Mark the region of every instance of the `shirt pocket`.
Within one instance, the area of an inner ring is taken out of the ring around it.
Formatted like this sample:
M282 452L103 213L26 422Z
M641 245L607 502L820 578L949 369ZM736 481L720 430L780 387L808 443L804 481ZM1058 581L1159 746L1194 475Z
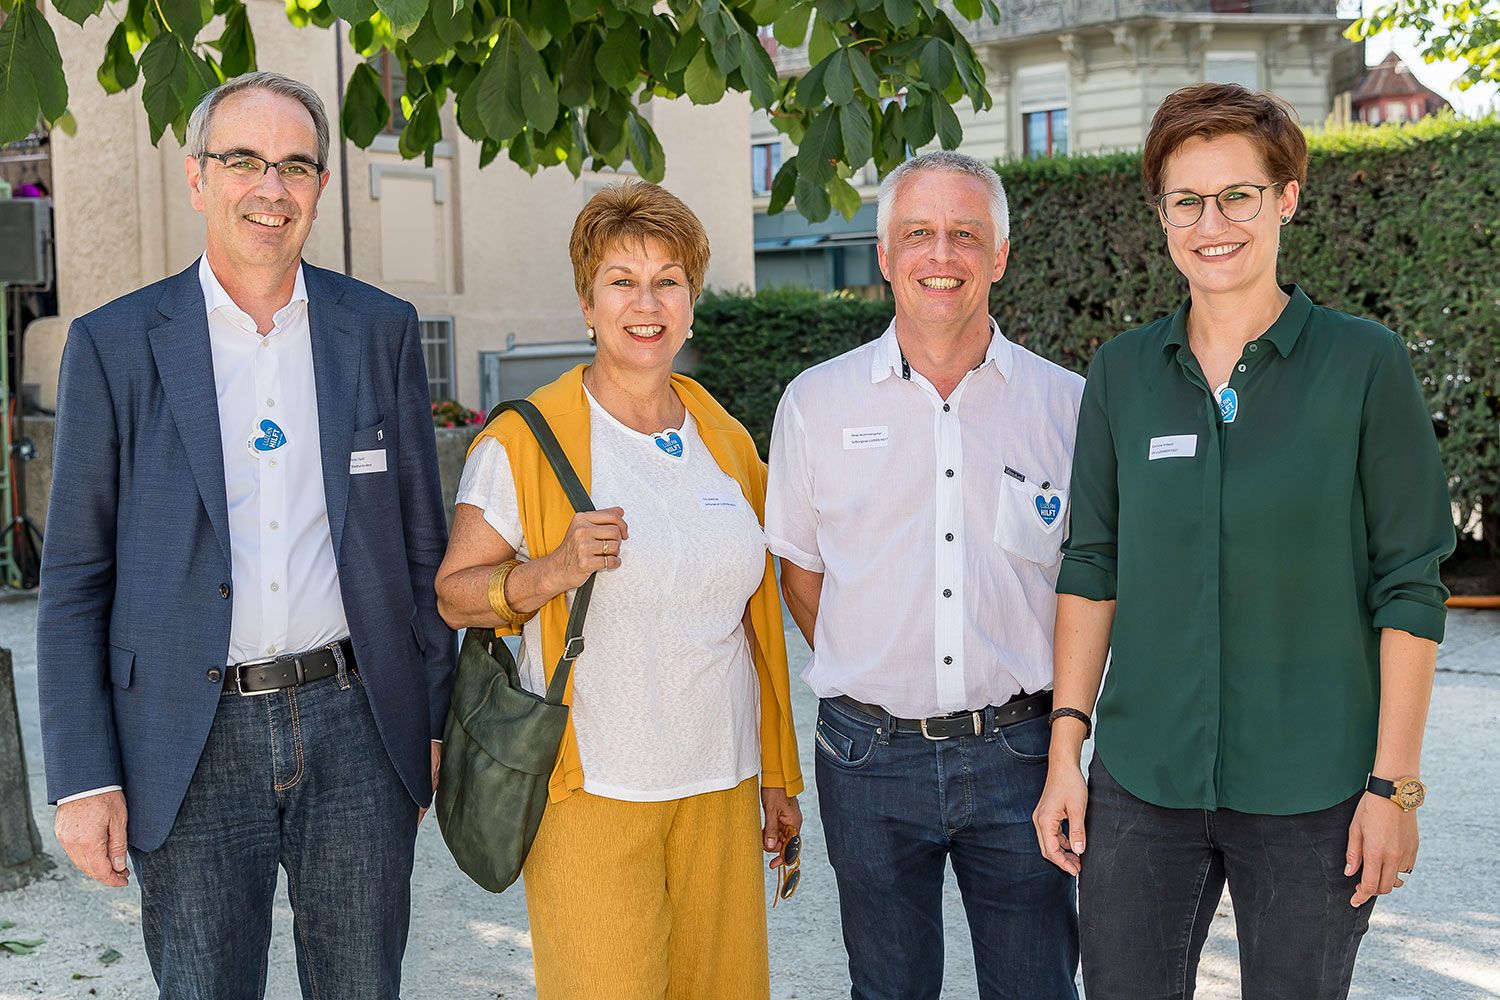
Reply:
M1005 476L1004 485L1000 491L993 538L1003 549L1022 559L1048 566L1058 563L1068 512L1069 494L1067 490L1041 487Z

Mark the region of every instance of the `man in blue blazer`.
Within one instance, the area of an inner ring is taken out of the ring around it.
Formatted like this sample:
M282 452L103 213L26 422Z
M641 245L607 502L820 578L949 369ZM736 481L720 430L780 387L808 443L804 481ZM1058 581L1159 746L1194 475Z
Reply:
M47 782L60 842L79 869L106 885L126 886L131 866L140 885L145 945L163 999L258 1000L263 996L277 868L286 869L303 996L368 1000L398 998L416 828L433 792L453 666L453 635L437 614L433 578L447 544L423 356L414 308L355 280L301 263L301 253L327 181L328 121L316 92L276 73L239 77L207 95L189 121L186 172L193 205L206 216L206 254L185 271L106 305L73 323L64 353L38 620L38 666Z

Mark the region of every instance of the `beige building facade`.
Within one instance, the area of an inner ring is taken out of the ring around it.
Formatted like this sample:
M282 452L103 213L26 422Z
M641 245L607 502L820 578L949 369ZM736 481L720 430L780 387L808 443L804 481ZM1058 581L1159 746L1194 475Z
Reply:
M433 399L453 398L481 409L592 353L585 337L566 246L572 222L591 194L626 174L585 172L577 181L561 166L529 175L503 158L480 171L478 146L458 132L449 107L443 143L431 167L398 156L394 136L380 136L368 151L349 146L346 163L336 141L330 153L331 179L304 255L315 265L343 271L347 230L353 275L413 302L422 318ZM203 251L203 220L189 205L181 149L169 134L153 148L138 88L108 97L93 78L113 21L97 18L82 28L49 13L67 67L76 135L52 134L51 145L59 317L33 323L26 333L26 376L45 409L53 405L61 345L71 319L127 292L185 268ZM744 167L750 108L744 95L731 94L711 108L653 99L646 110L667 154L666 185L702 217L713 247L707 286L724 289L753 287L751 181ZM279 0L247 0L261 68L281 72L314 85L338 127L336 32L292 27ZM346 47L344 69L351 72L359 57ZM348 212L342 207L341 178L348 178Z

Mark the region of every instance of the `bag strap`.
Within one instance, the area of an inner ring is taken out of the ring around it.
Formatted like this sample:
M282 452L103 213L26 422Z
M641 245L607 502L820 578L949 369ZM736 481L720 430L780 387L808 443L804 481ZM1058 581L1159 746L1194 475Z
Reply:
M545 418L533 403L524 398L500 402L488 414L486 426L507 409L517 412L528 425L575 511L579 513L596 510L590 497ZM561 705L573 664L584 649L583 628L596 575L592 573L576 591L567 622L564 648L547 689L545 700L548 704Z

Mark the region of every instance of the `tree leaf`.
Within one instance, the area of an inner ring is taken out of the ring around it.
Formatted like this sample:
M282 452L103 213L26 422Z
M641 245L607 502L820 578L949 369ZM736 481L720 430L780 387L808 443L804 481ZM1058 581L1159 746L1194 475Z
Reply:
M221 67L226 77L233 77L254 70L256 66L256 49L252 30L244 3L235 3L225 16L224 30L219 39L220 50L222 54Z
M798 176L795 182L795 202L800 213L811 222L820 222L826 219L830 213L831 207L828 192L822 184L810 182L806 177Z
M768 208L768 214L775 215L782 211L790 201L794 193L797 176L797 159L793 157L784 161L772 182L770 202Z
M109 965L119 961L123 958L123 954L111 947L105 949L98 957L98 961L102 964Z
M845 49L849 58L854 77L865 94L873 100L877 100L881 97L880 90L880 81L872 66L868 57L860 47L851 45Z
M506 17L500 23L496 42L469 91L472 112L491 138L503 142L516 136L527 124L527 114L521 99L527 73L541 74L542 69L539 57L517 21Z
M28 4L23 3L20 8L32 10L32 37L28 46L31 68L35 81L41 113L48 122L58 120L68 109L68 90L64 73L62 60L53 31L43 15Z
M685 70L684 79L687 94L693 103L703 105L710 105L718 102L726 92L727 80L718 71L709 55L708 49L704 47L699 50Z
M106 45L105 54L97 73L97 78L107 93L114 94L130 88L138 79L139 71L134 57L131 53L128 41L128 33L126 23L122 22L115 27Z
M469 6L458 0L431 0L431 4L427 15L431 22L434 34L444 45L450 48L470 33L472 20Z
M807 36L809 20L813 9L811 3L797 3L776 19L773 25L773 35L780 45L796 48L802 45Z
M89 17L96 15L102 10L105 0L53 0L53 5L56 10L71 21L82 26Z
M873 154L873 127L869 111L863 102L853 102L839 109L839 120L844 150L843 154L844 162L852 168L860 167L870 160Z
M25 137L36 127L41 113L40 98L31 65L31 51L38 28L37 21L45 28L45 21L33 5L23 2L0 25L0 143L12 142Z
M390 22L394 33L400 38L408 37L416 28L428 10L428 0L375 0L376 7Z
M904 29L915 20L917 12L915 3L911 0L884 0L883 9L892 26L898 29Z
M808 44L808 59L815 65L821 62L839 48L839 41L830 23L829 23L820 12L813 17L811 37Z
M841 177L835 176L828 182L827 189L831 206L838 211L846 220L852 219L862 206L862 200L857 190Z
M632 112L628 124L628 142L631 161L644 179L656 183L660 183L665 174L665 155L658 138L651 126L640 113Z
M741 28L739 32L739 46L741 51L740 70L756 106L762 108L770 108L780 94L777 71L768 53L757 36Z
M797 156L799 180L819 186L835 174L833 161L842 158L842 138L838 130L837 108L827 107L818 112L812 119L799 145Z
M430 92L421 95L412 106L410 113L398 141L398 153L407 160L423 154L427 166L431 167L433 147L443 138L439 113L439 104Z
M597 40L596 33L591 29L584 32L566 58L559 94L560 103L568 107L580 107L588 104L592 97L594 84L593 71Z
M639 79L642 64L641 55L641 34L637 25L633 21L624 28L609 32L597 53L596 64L598 73L609 86L618 90L632 90L634 85Z
M823 81L829 100L836 105L846 105L854 99L855 85L853 71L846 49L841 48L827 59L828 69Z
M356 25L368 20L377 10L375 0L326 0L338 18L352 25Z
M944 149L950 150L956 148L962 140L962 128L958 118L951 105L945 100L935 99L930 102L937 135Z
M358 147L366 149L390 119L390 107L384 95L380 79L371 65L366 62L359 62L356 66L347 86L341 116L341 124L345 136Z
M907 106L902 114L903 126L907 145L915 150L919 150L931 142L936 132L932 104L941 102L941 97L914 90L907 94Z

